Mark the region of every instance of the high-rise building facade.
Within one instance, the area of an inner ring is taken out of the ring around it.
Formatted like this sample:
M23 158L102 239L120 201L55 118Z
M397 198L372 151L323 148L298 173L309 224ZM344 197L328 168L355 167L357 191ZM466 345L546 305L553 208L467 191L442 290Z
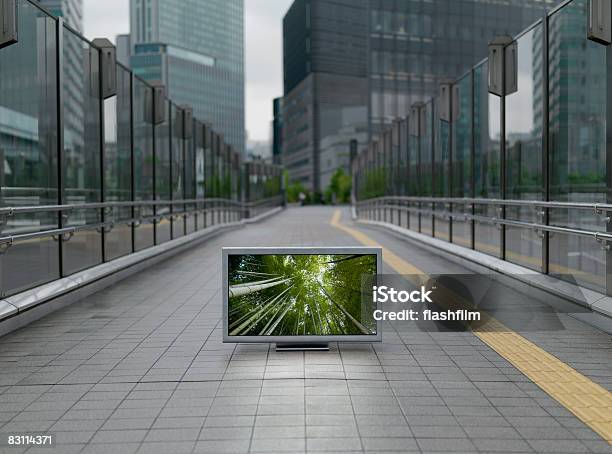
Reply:
M116 57L117 61L125 66L130 66L131 48L131 41L130 34L122 34L116 36Z
M284 78L282 163L288 171L291 181L300 182L308 190L320 195L327 187L336 168L349 166L349 142L351 138L361 139L360 146L366 146L368 118L367 64L368 28L367 0L296 0L283 19Z
M369 87L370 97L369 116L371 124L371 134L376 135L382 126L391 124L393 119L407 115L412 104L423 101L437 94L439 83L445 79L454 79L487 55L487 44L496 35L514 35L542 17L548 9L552 8L559 0L465 0L407 1L369 0L370 11L369 42Z
M496 35L517 33L545 14L559 0L435 0L355 0L295 0L284 19L284 85L283 164L287 167L291 180L299 181L315 193L324 191L337 167L349 167L349 139L358 139L359 149L395 118L405 116L412 104L428 99L437 93L439 83L443 80L456 77L486 56L488 42Z
M49 10L54 15L58 17L62 17L68 25L79 32L83 33L83 0L39 0L39 3Z
M166 87L168 95L178 103L192 105L195 116L209 122L215 129L223 134L226 141L242 154L245 149L244 103L244 57L243 0L130 0L130 43L131 51L130 64L135 74L149 81L161 81Z
M273 110L272 133L272 160L274 164L281 164L282 160L283 126L283 97L278 97L273 99Z

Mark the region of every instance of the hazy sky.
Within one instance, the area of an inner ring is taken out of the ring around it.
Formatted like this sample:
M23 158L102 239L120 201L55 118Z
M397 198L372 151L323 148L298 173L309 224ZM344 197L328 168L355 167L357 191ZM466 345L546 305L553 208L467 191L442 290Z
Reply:
M269 138L272 115L272 99L282 94L282 18L293 0L244 0L245 19L246 111L246 128L251 140L265 140ZM84 32L87 38L107 37L114 42L115 35L129 32L129 0L84 0Z

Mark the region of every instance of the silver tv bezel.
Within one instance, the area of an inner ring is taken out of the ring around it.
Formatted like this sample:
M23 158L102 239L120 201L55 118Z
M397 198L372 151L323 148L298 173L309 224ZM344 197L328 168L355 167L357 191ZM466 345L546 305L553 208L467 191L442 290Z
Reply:
M302 254L333 254L348 255L353 254L376 255L377 273L382 275L382 249L374 247L223 247L222 252L222 293L223 303L222 307L223 335L223 343L301 343L356 342L382 342L382 323L379 319L376 324L376 335L330 335L320 336L316 335L298 336L230 336L228 332L228 306L229 302L228 277L228 256L249 254L260 255L268 255L277 254L281 255Z

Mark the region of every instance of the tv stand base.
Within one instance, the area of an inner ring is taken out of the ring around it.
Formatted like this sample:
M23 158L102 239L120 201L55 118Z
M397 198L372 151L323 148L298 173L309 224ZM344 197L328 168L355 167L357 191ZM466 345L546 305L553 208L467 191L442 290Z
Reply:
M276 352L297 351L329 351L329 343L276 343Z

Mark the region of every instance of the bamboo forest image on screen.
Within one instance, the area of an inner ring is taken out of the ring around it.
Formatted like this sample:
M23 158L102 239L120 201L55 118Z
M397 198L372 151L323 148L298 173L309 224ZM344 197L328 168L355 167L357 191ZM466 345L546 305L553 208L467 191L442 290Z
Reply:
M267 255L228 255L229 284L228 307L228 335L233 336L281 336L376 335L376 323L372 314L371 284L368 289L366 283L377 274L377 256L369 254L343 255L309 254L271 254Z

